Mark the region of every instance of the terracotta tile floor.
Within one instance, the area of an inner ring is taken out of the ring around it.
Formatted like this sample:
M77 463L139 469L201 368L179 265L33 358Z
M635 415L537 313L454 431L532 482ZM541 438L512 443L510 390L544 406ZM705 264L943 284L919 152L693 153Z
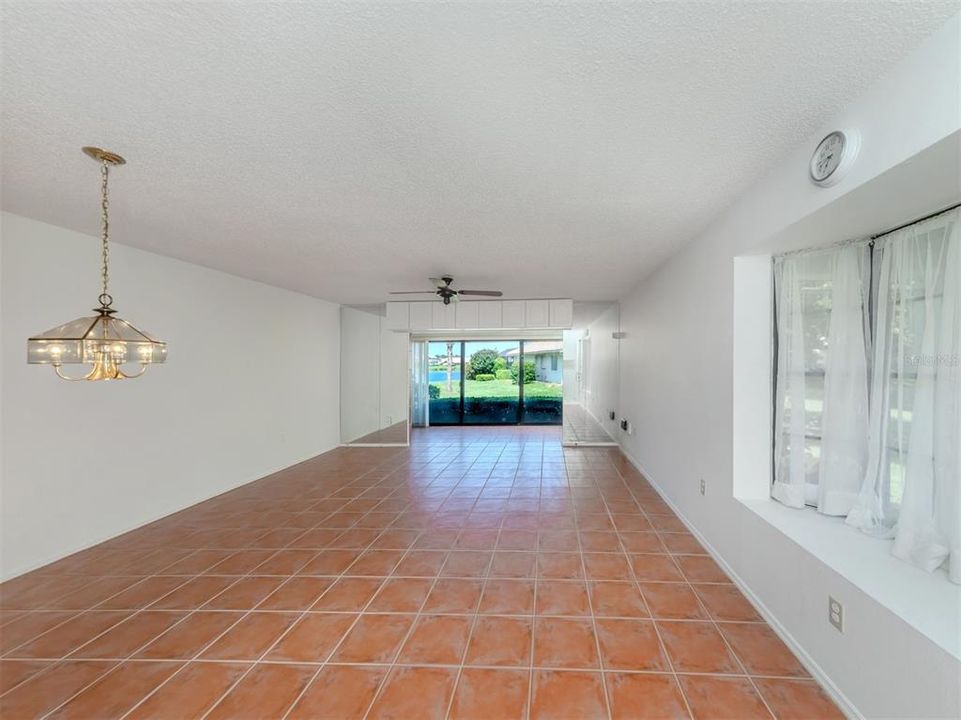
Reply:
M0 585L0 717L13 718L479 718L834 718L842 715L658 496L614 448L563 449L558 428L454 428L414 432L410 448L341 448Z

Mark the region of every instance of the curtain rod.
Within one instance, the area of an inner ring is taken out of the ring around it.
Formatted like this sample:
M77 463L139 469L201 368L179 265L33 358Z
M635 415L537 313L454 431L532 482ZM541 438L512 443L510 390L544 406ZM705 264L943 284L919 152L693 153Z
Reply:
M952 205L919 218L910 221L895 227L870 236L871 241L916 224L961 207L961 202Z
M829 244L824 246L803 248L788 251L778 254L772 255L772 259L776 260L796 255L821 252L853 244L867 244L873 247L875 240L911 226L961 207L961 202L955 204L924 216L872 235L850 238Z

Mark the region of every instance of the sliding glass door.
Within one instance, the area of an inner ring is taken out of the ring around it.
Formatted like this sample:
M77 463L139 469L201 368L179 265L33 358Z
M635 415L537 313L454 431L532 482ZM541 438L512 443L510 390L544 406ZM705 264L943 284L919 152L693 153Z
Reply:
M511 353L519 353L520 341L491 342L487 341L464 342L465 371L463 415L463 424L515 424L519 422L521 383L511 376L507 363Z
M428 376L429 408L428 421L430 425L461 424L462 389L461 385L462 371L462 350L460 341L445 341L428 343Z
M471 425L560 424L562 420L562 388L563 366L561 341L429 341L428 360L429 425L467 424Z
M517 372L523 377L522 386L522 403L521 422L527 424L562 424L563 392L563 340L539 341L523 341L522 349L523 372Z

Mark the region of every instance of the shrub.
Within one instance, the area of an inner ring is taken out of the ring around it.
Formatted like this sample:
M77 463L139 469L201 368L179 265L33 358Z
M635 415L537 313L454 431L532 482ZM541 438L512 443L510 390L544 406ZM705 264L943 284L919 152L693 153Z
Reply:
M441 390L439 386L432 384L428 385L428 393L429 399L440 399Z
M498 356L494 363L495 375L498 371L503 370L507 370L507 359L501 356Z
M528 383L536 381L536 369L533 361L524 361L524 382ZM518 367L519 363L515 363L510 369L511 378L514 384L517 384L519 371Z
M506 368L498 368L495 372L495 376L497 380L505 380L511 378L511 372Z
M493 375L495 371L495 362L500 356L495 350L484 348L473 353L470 358L469 367L466 374L468 379L477 379L477 374L488 374Z
M477 381L491 381L495 380L495 375L488 373L480 373L475 375L474 379Z

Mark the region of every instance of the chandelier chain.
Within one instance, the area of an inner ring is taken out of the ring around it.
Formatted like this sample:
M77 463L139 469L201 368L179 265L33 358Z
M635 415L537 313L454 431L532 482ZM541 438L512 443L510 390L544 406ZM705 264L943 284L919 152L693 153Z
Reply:
M108 293L109 270L108 272L109 252L108 240L109 236L109 206L108 187L109 163L105 159L101 163L101 207L102 271L102 290L101 301L105 306L111 304L105 301L111 300Z

